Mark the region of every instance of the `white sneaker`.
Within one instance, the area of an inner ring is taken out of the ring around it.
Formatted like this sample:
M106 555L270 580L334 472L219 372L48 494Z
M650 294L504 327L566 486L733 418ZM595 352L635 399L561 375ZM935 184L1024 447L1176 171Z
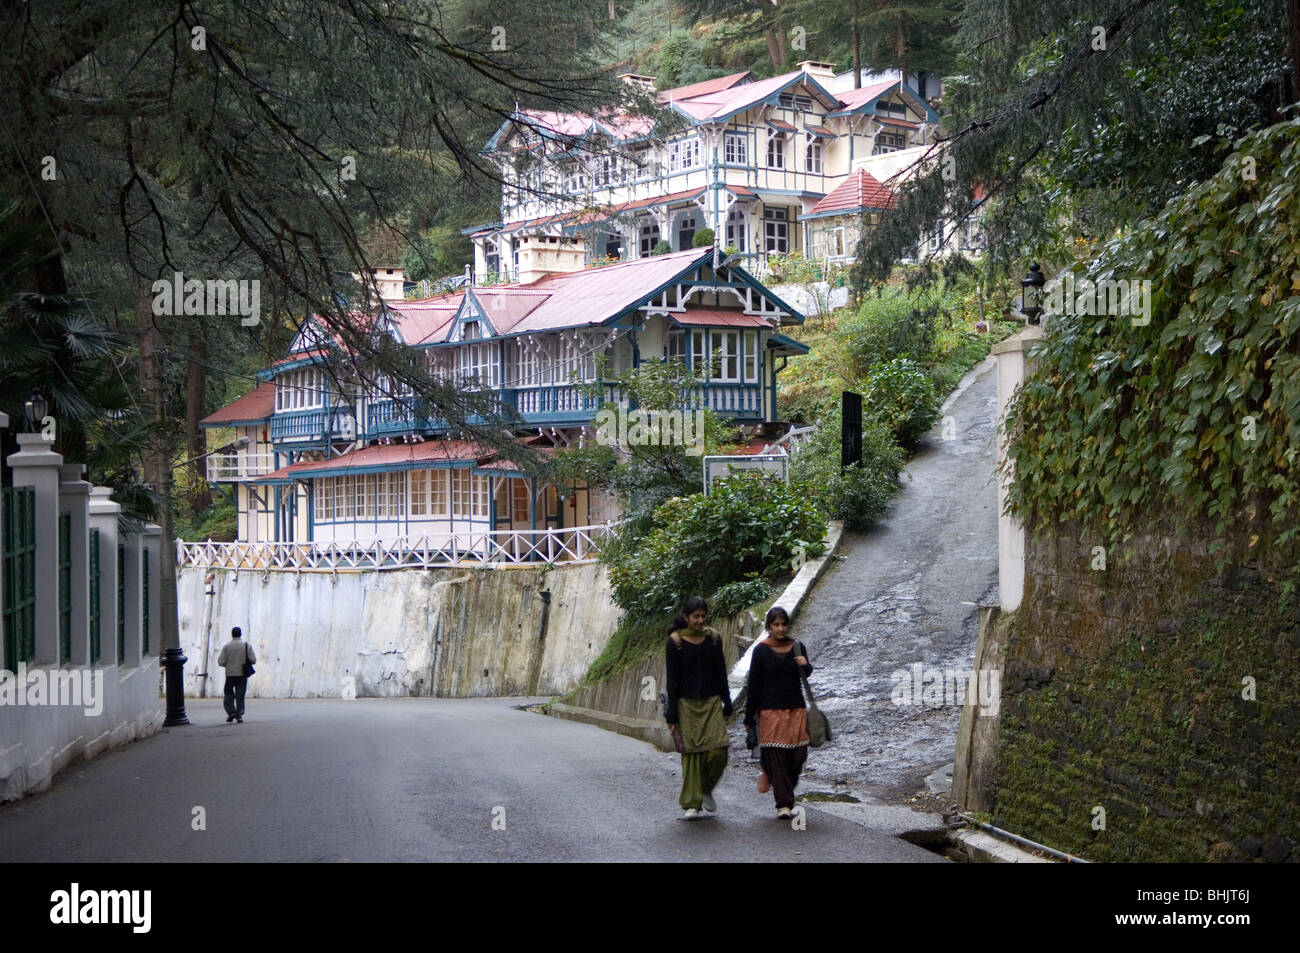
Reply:
M705 794L702 798L702 809L711 813L716 813L717 809L715 801L711 794Z
M694 808L688 808L684 810L683 816L683 820L696 820L699 816L699 811Z
M792 818L792 810L787 807L782 807L777 809L777 815L778 819L788 819Z

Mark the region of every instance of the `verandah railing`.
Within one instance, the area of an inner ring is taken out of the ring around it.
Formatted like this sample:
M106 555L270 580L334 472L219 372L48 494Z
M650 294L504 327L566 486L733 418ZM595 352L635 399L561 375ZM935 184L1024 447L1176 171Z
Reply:
M336 570L371 570L407 568L432 568L463 565L498 567L556 562L576 564L595 561L601 542L613 535L623 521L579 527L538 530L501 530L435 534L385 541L340 543L306 542L195 542L177 541L177 566L273 571Z

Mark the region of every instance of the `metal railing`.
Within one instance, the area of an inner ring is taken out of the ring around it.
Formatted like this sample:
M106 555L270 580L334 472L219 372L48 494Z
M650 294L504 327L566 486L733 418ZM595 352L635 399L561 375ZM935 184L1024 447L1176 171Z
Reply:
M274 454L269 452L251 453L232 452L213 454L206 459L207 482L238 482L251 480L274 471Z
M364 542L194 542L177 539L177 567L215 568L264 571L345 570L384 570L404 568L432 568L462 565L489 567L550 563L584 564L595 560L602 542L612 536L624 521L578 527L540 530L502 530L431 534L418 537Z

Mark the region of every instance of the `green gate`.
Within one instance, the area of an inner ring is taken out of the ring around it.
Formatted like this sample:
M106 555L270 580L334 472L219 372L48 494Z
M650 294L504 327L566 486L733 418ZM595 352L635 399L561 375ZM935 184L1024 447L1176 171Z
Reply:
M101 657L101 583L100 560L100 529L91 529L89 536L89 592L90 602L89 635L90 664L98 664Z
M58 568L59 606L59 663L64 664L71 660L71 587L72 581L71 532L71 513L60 513L58 520Z
M124 544L119 544L117 550L117 665L125 665L126 627L126 590L125 585L126 549Z
M148 655L150 647L149 643L150 621L150 564L148 548L142 548L142 657Z
M18 662L32 660L35 655L35 613L36 591L35 566L35 490L30 487L8 487L1 490L3 510L3 538L0 556L3 566L4 603L2 620L5 665L16 672Z

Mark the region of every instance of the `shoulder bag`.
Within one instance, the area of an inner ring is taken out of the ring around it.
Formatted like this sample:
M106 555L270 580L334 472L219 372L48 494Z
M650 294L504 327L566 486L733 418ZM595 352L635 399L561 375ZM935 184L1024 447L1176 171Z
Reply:
M833 740L832 730L825 715L816 705L811 688L806 678L800 675L800 679L806 699L807 709L807 725L811 748L818 748ZM807 657L806 649L801 641L799 647L799 654Z

